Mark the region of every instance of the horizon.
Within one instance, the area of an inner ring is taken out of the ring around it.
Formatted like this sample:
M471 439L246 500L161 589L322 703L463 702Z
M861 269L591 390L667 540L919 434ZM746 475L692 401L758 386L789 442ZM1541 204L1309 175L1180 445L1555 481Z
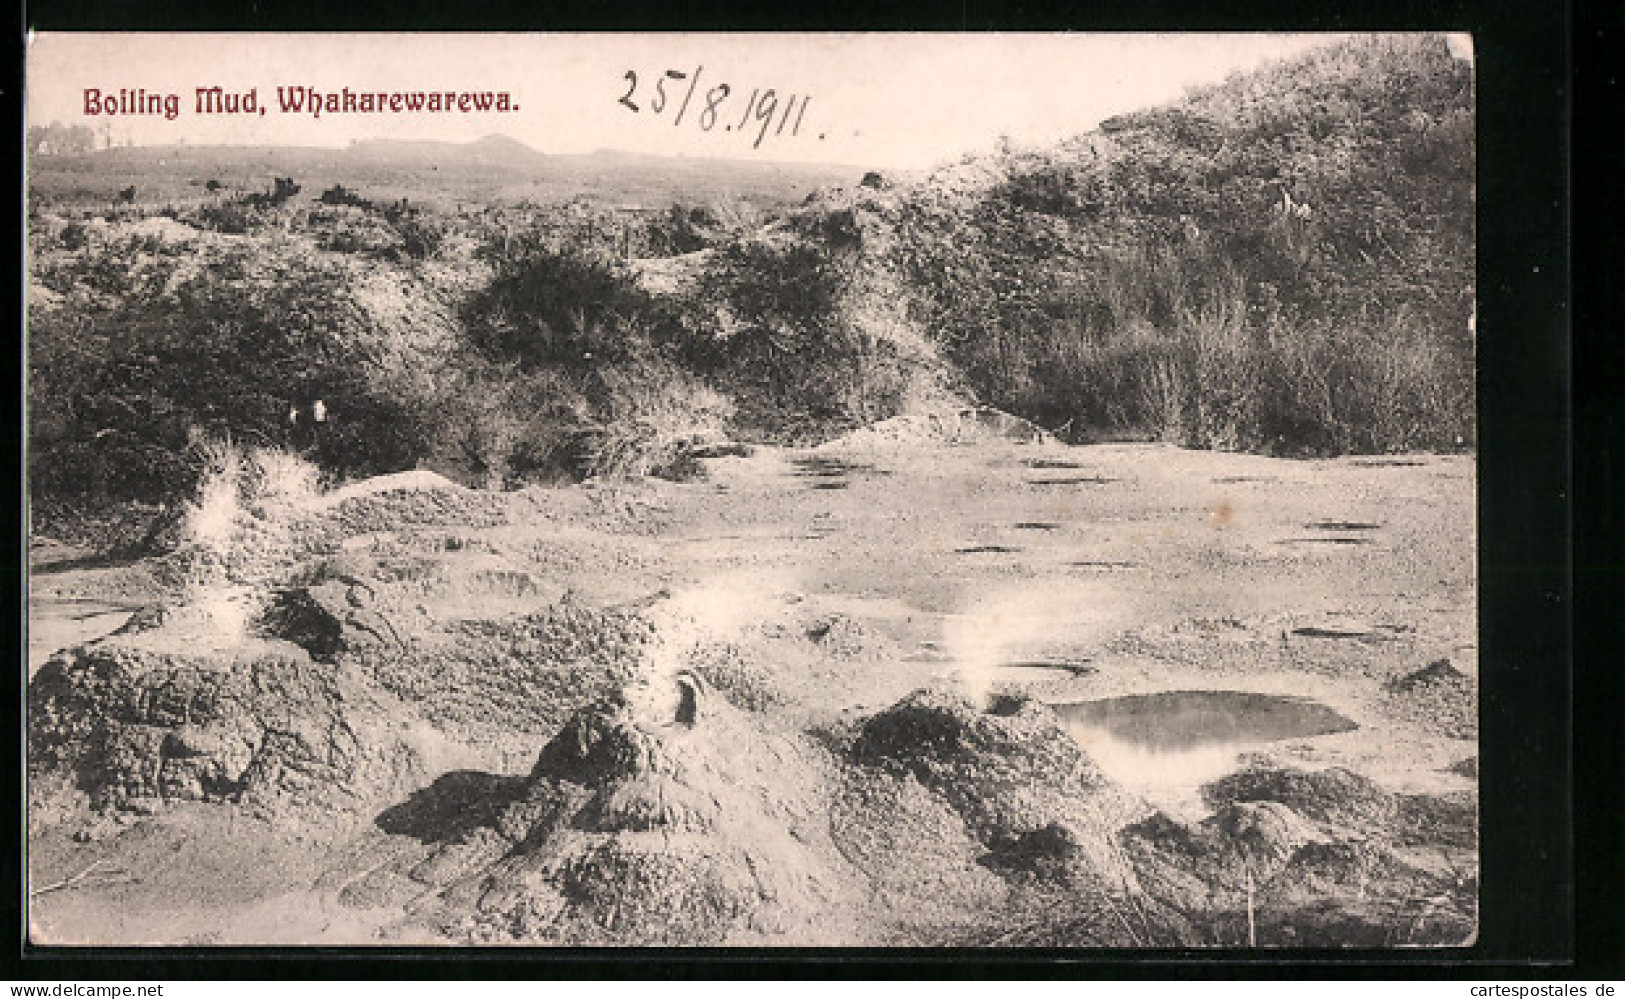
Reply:
M1190 90L1351 37L1343 34L755 35L116 35L42 33L28 36L26 123L89 126L115 147L232 146L342 149L371 141L468 143L499 134L548 157L604 153L899 170L929 169L1009 143L1017 147L1044 146L1091 131L1106 117L1176 101ZM439 110L356 113L355 98L384 100L399 93L425 93L452 106ZM258 101L255 113L208 112L200 93L208 87ZM296 87L334 95L327 114L287 109ZM512 102L511 111L483 110L454 100L464 94ZM153 101L175 98L168 117Z
M65 155L98 155L129 150L278 150L341 153L366 146L383 145L409 145L442 146L462 150L494 139L518 145L525 153L544 159L606 157L626 157L689 160L699 162L710 161L771 167L864 169L861 164L820 161L734 157L704 153L690 154L684 151L673 153L646 152L609 147L573 152L549 152L538 149L507 133L492 132L466 140L422 138L376 137L353 139L344 145L285 144L258 142L224 142L194 143L182 139L175 142L99 147L86 153L70 153Z

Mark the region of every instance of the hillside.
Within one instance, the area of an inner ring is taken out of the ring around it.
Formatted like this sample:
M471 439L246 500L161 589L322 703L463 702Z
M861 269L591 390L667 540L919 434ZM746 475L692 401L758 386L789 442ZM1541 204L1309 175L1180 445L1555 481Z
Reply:
M1472 439L1473 165L1471 69L1450 57L1440 37L1399 37L1350 43L1197 93L1178 105L1109 119L1097 131L1052 148L972 160L892 190L837 194L822 201L807 226L849 230L911 290L911 312L985 400L1050 426L1143 429L1184 444L1294 452L1377 451L1457 446Z
M30 347L34 488L67 497L131 497L184 488L185 442L199 430L286 437L285 411L307 397L381 417L324 443L320 457L335 476L430 464L478 483L682 467L682 443L699 435L813 442L944 399L994 405L1076 441L1126 436L1291 456L1459 448L1473 442L1473 208L1472 75L1438 36L1386 36L1349 42L1195 93L1175 105L1121 116L1053 148L972 157L923 177L868 176L800 198L796 191L837 169L597 153L549 157L497 136L469 144L359 144L347 150L129 149L39 160L32 172ZM135 184L134 204L90 213L52 210L51 185ZM143 199L152 176L187 185L230 167L224 190L159 207ZM474 197L494 190L587 191L566 203ZM275 360L248 372L238 365L243 349ZM267 190L278 175L299 186Z

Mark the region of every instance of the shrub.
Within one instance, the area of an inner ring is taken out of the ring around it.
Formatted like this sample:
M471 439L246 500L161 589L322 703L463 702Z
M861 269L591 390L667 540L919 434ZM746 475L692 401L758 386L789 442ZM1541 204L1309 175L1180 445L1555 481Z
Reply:
M260 214L248 204L235 202L205 205L200 208L187 220L198 227L226 234L239 235L245 234L260 225Z
M624 478L651 475L682 480L695 474L690 449L696 442L724 435L735 412L731 401L669 360L652 351L619 364L594 371L592 397L599 400L593 411L595 425L590 435L582 471L591 476Z
M742 423L778 437L818 439L896 414L913 380L916 367L928 363L904 346L899 327L907 325L896 301L884 302L863 272L869 263L806 237L747 239L726 245L709 263L697 299L699 331L682 344L688 365L733 390Z
M532 241L513 256L499 261L497 272L488 286L474 295L463 313L470 343L490 359L517 362L523 369L542 366L578 370L621 359L631 349L623 333L631 322L658 331L671 323L672 314L639 288L607 253L577 246L555 247Z

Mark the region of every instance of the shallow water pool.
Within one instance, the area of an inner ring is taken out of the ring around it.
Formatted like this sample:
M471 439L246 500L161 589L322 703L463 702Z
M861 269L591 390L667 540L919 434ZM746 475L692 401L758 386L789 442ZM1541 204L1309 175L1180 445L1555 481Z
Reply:
M1328 706L1306 698L1239 691L1206 691L1162 692L1052 705L1064 724L1106 774L1118 782L1156 798L1161 805L1175 800L1183 806L1195 806L1197 787L1234 770L1239 754L1274 742L1351 731L1358 725Z

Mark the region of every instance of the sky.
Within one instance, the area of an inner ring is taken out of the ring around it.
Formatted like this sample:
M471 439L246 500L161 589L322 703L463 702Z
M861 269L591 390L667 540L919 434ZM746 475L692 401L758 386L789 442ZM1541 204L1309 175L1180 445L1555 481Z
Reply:
M336 146L376 138L466 141L499 132L545 153L574 153L605 149L688 156L841 163L900 169L927 167L992 148L1003 135L1019 146L1045 144L1093 129L1104 117L1175 100L1187 89L1337 40L1331 35L1100 34L560 35L355 35L55 34L31 36L27 58L28 123L109 126L116 144L263 144ZM326 93L506 92L518 110L327 114L284 112L276 92L302 86ZM178 115L87 112L87 89L106 97L174 94ZM196 89L217 86L230 93L256 92L263 114L201 114L196 108ZM657 79L669 97L658 114ZM717 99L717 114L705 115L708 97ZM681 120L676 116L698 74Z

